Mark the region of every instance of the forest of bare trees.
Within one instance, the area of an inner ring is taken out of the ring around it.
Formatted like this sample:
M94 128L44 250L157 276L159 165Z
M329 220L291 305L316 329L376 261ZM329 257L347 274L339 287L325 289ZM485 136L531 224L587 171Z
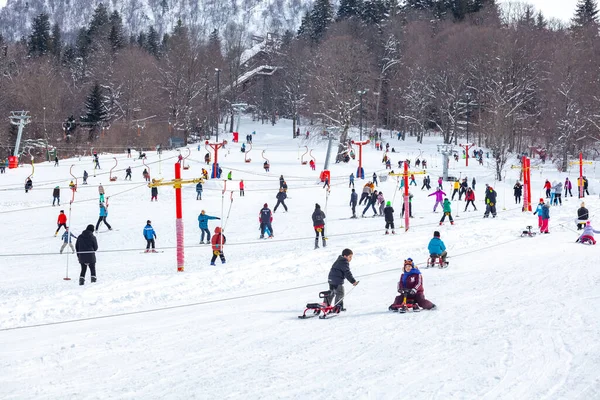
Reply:
M218 118L222 129L231 129L232 105L244 101L258 114L294 118L323 127L334 126L343 138L359 119L359 91L367 90L363 97L363 118L365 129L387 129L415 136L419 141L426 132L437 131L447 143L464 142L469 131L469 141L490 149L500 171L509 152L529 152L531 146L544 147L561 168L579 150L594 158L600 136L600 46L596 3L592 0L581 0L570 24L547 21L531 7L519 3L500 10L493 0L482 1L476 11L458 14L422 6L397 7L395 1L343 1L338 11L333 9L328 0L317 0L312 14L307 14L298 32L282 32L269 60L278 72L246 87L236 86L236 79L246 70L240 56L250 45L247 31L232 23L201 38L182 22L162 38L151 31L132 33L124 31L118 14L100 6L89 25L81 29L74 43L62 43L58 26L51 27L51 17L37 18L30 36L16 43L2 42L0 56L0 115L8 116L12 110L28 110L32 118L23 138L44 140L64 154L81 152L82 148L113 149L165 146L171 136L183 138L214 133ZM0 158L6 157L14 144L17 130L6 121L0 125ZM379 3L379 8L367 8L367 3ZM228 90L220 97L216 93L227 86ZM72 115L73 127L65 123Z

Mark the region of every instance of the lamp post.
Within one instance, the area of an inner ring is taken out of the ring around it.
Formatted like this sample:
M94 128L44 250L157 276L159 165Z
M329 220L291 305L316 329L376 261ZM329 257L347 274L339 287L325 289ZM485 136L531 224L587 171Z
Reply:
M218 140L219 132L220 111L220 70L219 68L215 68L215 70L217 74L217 114L216 129L217 127L216 134L216 141L218 144L219 138Z
M357 92L359 94L360 100L360 141L362 141L362 118L363 112L362 108L363 104L363 95L367 93L368 89L364 89Z

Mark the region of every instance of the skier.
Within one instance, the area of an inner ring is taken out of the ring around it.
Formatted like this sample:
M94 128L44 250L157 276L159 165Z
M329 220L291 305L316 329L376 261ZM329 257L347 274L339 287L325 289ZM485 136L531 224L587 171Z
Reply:
M71 238L73 238L77 239L77 236L76 236L70 232L68 227L66 225L65 227L65 231L62 235L61 237L63 241L63 243L60 249L60 254L62 254L64 249L68 244L72 251L72 253L75 253L75 248L72 243Z
M484 214L484 218L489 218L489 214L491 213L494 219L497 215L496 210L496 202L497 194L495 190L490 186L488 186L486 190L485 200L486 206L486 210Z
M217 257L219 257L223 265L226 261L223 250L224 245L226 242L226 238L222 231L221 226L216 226L214 232L214 234L211 240L212 247L213 253L210 265L214 266Z
M109 230L112 230L112 226L108 223L106 219L108 214L107 207L103 202L100 202L99 205L100 208L99 213L99 218L97 222L95 229L97 233L100 223L103 222L107 226Z
M453 192L451 197L452 201L454 200L454 196L459 193L460 185L460 184L457 178L453 183ZM460 199L460 194L459 196L459 201Z
M404 261L403 273L398 283L398 292L401 294L403 290L410 290L409 294L406 297L407 300L411 300L413 303L413 310L419 310L419 307L424 309L431 310L435 309L437 306L424 297L423 279L421 274L410 257ZM395 297L394 303L389 308L390 311L398 309L404 302L404 295L401 295Z
M83 184L85 185L87 184L87 180L89 175L86 170L84 170L83 177Z
M320 206L317 202L315 205L315 209L312 215L313 226L316 234L315 241L315 249L319 248L318 242L320 233L322 240L322 246L326 248L326 239L324 236L324 230L325 222L324 220L326 217L325 213L321 210Z
M379 215L382 217L385 206L385 199L382 191L380 191L377 198L377 203L379 206Z
M522 190L522 186L519 181L517 181L514 186L513 189L515 200L515 204L517 204L521 203Z
M206 214L205 210L201 210L201 212L199 216L198 217L199 227L201 230L201 237L200 244L204 244L204 237L206 233L207 239L206 244L210 243L211 236L210 232L208 228L208 221L211 220L221 220L219 219L221 218L207 215Z
M374 171L373 176L373 184L376 186L378 186L377 175Z
M447 216L448 216L452 226L454 223L453 218L451 214L451 202L446 198L445 197L443 204L443 211L444 213L438 225L442 225L446 217Z
M354 184L354 175L355 174L351 173L349 179L349 189L350 187L354 188L355 187Z
M413 185L418 186L416 182L414 174L412 174L411 173L410 178L409 186L415 184Z
M345 294L343 283L346 278L355 287L359 282L353 276L350 270L349 265L350 261L352 260L353 254L352 250L346 248L333 264L328 276L328 280L330 291L330 295L327 300L327 303L335 306L332 312L337 314L341 311L346 311L343 304L343 301ZM335 304L333 301L335 295Z
M265 202L263 207L259 213L260 230L261 234L259 238L264 239L265 229L268 229L269 233L269 238L273 238L273 231L271 223L273 219L271 210L268 208L268 204Z
M126 181L129 177L130 182L132 178L132 171L130 166L128 166L126 170L126 174L125 179Z
M201 182L198 182L196 185L197 200L202 200L202 193L203 187Z
M358 205L362 205L364 199L367 204L372 193L371 182L368 182L368 183L364 185L361 197L358 203Z
M565 193L564 193L566 198L567 197L567 193L571 196L569 197L573 197L572 192L572 182L568 179L570 178L566 177L564 185Z
M352 190L349 206L350 205L352 209L352 217L350 218L357 218L356 213L356 208L358 197L358 196L354 188Z
M542 222L541 233L547 234L549 233L548 226L549 228L550 210L550 204L547 203L543 205L542 210Z
M283 188L280 188L279 191L276 196L277 202L275 207L274 208L273 212L276 212L277 209L280 204L284 207L285 212L289 211L288 210L286 203L285 205L285 200L287 197L287 196Z
M58 167L59 165L59 160L57 155L55 155L54 160L54 167Z
M91 277L91 282L93 283L97 281L95 267L96 261L95 252L98 248L96 237L94 235L94 226L90 224L86 228L79 236L76 241L75 248L76 248L78 260L81 266L81 271L79 281L79 285L84 285L87 267L89 266Z
M427 196L429 197L435 195L436 202L433 208L433 212L435 213L437 208L437 206L442 204L442 200L443 196L446 196L445 192L442 191L441 187L440 187L434 192Z
M421 191L425 189L426 187L427 189L428 183L428 176L424 176L423 179L423 183L421 189Z
M589 213L587 208L585 208L585 204L586 203L582 202L580 207L577 212L578 216L577 221L577 230L579 230L583 229L586 223L586 222L589 218Z
M58 215L57 222L57 229L54 236L57 236L58 232L59 232L61 227L65 227L66 230L67 226L66 224L67 220L67 217L63 210L60 210L59 217Z
M58 204L59 207L60 205L60 188L61 187L57 186L53 189L53 201L52 206L54 206L56 201Z
M446 247L443 241L441 240L439 231L434 231L433 236L428 245L428 249L430 256L430 258L434 258L441 257L443 265L448 266L449 263L446 261L447 255Z
M538 227L541 231L542 227L542 216L543 212L544 200L543 198L540 198L537 206L536 209L533 214L538 216Z
M374 213L373 217L374 216L377 216L377 212L375 208L375 205L377 201L378 193L377 191L374 191L371 195L367 203L367 204L362 213L363 218L367 210L371 207Z
M239 183L240 197L244 197L245 196L244 191L244 181L242 180L241 179Z
M477 209L475 205L474 206L475 197L475 193L473 189L469 188L468 188L466 193L465 196L466 205L464 210L466 213L469 204L473 205L474 211L477 211Z
M143 173L143 177L145 180L145 181L149 182L150 180L150 176L146 168L145 170L144 168Z
M473 177L472 182L472 189L475 190L476 185L476 181L475 177Z
M284 175L280 175L279 180L279 187L280 189L283 188L283 183L284 185L285 180L283 176Z
M590 242L595 245L596 243L593 233L600 233L600 231L594 229L592 226L590 221L587 221L584 228L583 227L583 232L581 236L576 240L576 242L583 243Z
M98 187L99 199L99 200L101 203L105 201L105 191L101 183L100 183Z
M143 230L143 235L147 242L145 253L150 253L148 252L156 253L155 246L155 240L157 237L156 233L151 225L151 221L147 219L147 223ZM152 250L149 250L151 246Z
M32 180L31 178L27 178L25 185L25 191L27 194L29 190L31 190L33 185Z
M385 218L385 230L386 228L385 235L389 234L388 228L392 228L392 234L395 234L394 219L394 215L393 217L394 210L392 206L390 201L387 201L386 206L383 211Z
M462 196L465 195L468 188L467 176L462 180L459 193L459 201L462 200Z
M413 196L409 191L409 218L413 218L412 211L412 202ZM405 212L405 205L403 202L402 206L401 217L403 217Z
M546 198L550 198L552 184L549 182L550 181L546 179L545 183L543 188L545 189L546 197Z
M553 205L558 205L562 206L562 193L563 185L561 181L557 182L554 188L554 201Z

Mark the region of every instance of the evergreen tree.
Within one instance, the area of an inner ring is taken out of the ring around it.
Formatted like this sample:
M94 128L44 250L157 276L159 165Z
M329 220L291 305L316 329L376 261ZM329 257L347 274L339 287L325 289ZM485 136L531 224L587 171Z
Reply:
M138 46L145 49L146 47L146 35L143 31L138 34L137 41Z
M164 14L168 12L169 8L167 0L161 0L160 6L161 4L162 13Z
M158 58L160 51L159 36L157 32L152 25L150 26L147 33L146 38L145 48L149 53Z
M110 30L110 21L107 8L102 2L96 8L92 17L90 24L88 33L90 37L99 37L108 39L108 34Z
M60 59L62 51L62 38L61 31L59 26L56 22L52 27L51 42L51 48L50 53L58 60Z
M86 59L89 54L91 41L88 32L85 28L81 28L78 33L76 40L76 46L77 56L81 57L82 59Z
M86 100L85 105L85 114L81 118L82 123L93 130L101 124L102 122L107 120L108 113L104 103L102 90L98 82L96 82Z
M109 22L111 26L108 39L110 43L112 50L116 51L125 47L125 37L123 27L122 19L119 13L115 10L110 16Z
M214 29L209 36L208 45L208 54L212 57L222 57L222 52L221 41L217 29Z
M362 0L341 0L340 3L337 14L336 21L339 21L351 18L354 18L362 14L363 4Z
M535 25L537 29L541 30L546 29L547 25L547 22L543 15L541 11L536 15L536 21Z
M312 22L310 17L310 13L307 11L303 17L301 23L301 24L297 32L297 36L302 39L309 40L311 36L313 28L312 27Z
M333 9L330 0L316 0L310 15L312 30L310 38L316 43L320 42L324 37L329 26L333 20Z
M387 18L387 10L383 0L366 0L364 3L361 15L361 19L368 25L378 25Z
M288 49L292 43L293 41L294 36L292 32L290 30L286 30L283 35L281 41L281 47L284 49Z
M50 28L49 15L45 13L42 13L34 18L32 25L32 32L27 43L28 53L30 56L37 57L43 56L49 52L51 48L51 43Z
M573 23L574 27L586 27L592 25L598 25L598 6L596 0L579 0L579 2L577 3L575 15L573 19Z

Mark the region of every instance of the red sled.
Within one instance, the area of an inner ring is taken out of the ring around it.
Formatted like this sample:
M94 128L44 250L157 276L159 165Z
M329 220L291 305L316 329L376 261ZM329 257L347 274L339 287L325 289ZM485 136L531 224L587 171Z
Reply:
M319 292L319 298L323 299L323 303L307 303L303 315L297 317L300 319L306 319L311 318L317 316L321 319L325 319L328 315L339 314L340 310L340 306L331 305L329 300L332 294L331 290L326 291Z
M408 297L410 290L408 289L400 289L400 295L403 296L403 300L401 304L396 304L396 302L388 307L389 311L405 313L410 309L414 312L418 312L422 309L417 305L419 304L414 303L414 299Z

